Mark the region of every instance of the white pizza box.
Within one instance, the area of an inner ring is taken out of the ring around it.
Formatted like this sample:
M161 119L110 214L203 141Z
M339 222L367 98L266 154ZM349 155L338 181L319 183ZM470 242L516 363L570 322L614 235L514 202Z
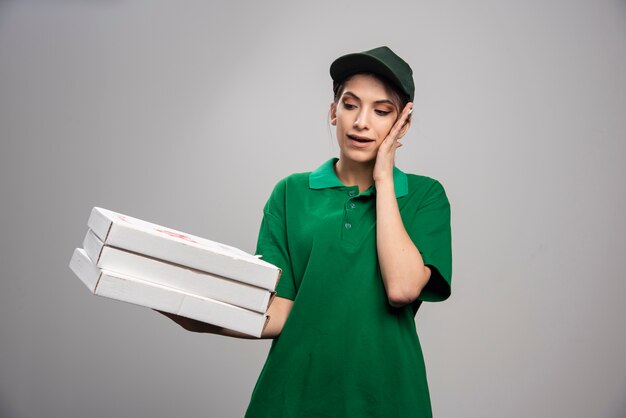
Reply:
M175 314L244 333L259 338L269 319L267 315L245 309L218 301L184 292L168 287L148 282L118 273L110 272L100 269L92 263L84 249L78 248L74 251L70 264L71 269L89 289L93 294Z
M153 283L170 287L200 296L210 298L262 313L266 313L273 295L271 291L180 265L167 262L105 245L92 231L88 230L83 243L83 248L91 260L98 268L111 272L119 273Z
M239 249L158 225L124 215L105 209L94 207L89 218L88 226L105 245L138 253L247 283L273 291L282 271L277 267Z

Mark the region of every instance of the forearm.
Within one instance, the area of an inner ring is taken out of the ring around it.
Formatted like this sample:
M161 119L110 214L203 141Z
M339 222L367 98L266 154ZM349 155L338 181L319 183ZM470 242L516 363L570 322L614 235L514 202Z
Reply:
M397 307L413 302L418 296L430 278L430 270L424 263L420 253L406 231L401 218L395 194L393 179L376 182L377 250L381 273L390 304Z
M268 321L261 335L260 339L272 339L279 336L290 312L293 302L292 300L276 296L269 307L267 313L268 317ZM185 329L191 332L216 334L230 337L246 339L259 339L259 338L243 333L189 318L161 311L155 310L157 312L167 317Z

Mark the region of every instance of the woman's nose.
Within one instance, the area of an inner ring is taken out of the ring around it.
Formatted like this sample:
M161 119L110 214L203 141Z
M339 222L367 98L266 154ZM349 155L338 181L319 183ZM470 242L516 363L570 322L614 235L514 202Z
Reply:
M367 128L369 123L367 113L365 110L360 110L357 115L356 119L355 119L353 124L354 128L362 130Z

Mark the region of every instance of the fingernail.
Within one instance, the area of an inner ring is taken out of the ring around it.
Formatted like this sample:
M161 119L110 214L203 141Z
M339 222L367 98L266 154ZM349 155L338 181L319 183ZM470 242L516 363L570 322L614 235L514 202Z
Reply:
M408 115L411 115L413 111L413 109L412 107L408 113Z

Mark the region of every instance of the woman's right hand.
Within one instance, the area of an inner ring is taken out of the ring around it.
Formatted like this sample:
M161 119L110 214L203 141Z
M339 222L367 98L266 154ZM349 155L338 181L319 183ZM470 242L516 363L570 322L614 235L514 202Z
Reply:
M275 338L279 336L288 317L293 304L292 300L280 297L275 297L268 309L267 314L269 317L268 323L262 333L261 339ZM252 339L257 338L246 334L193 319L155 309L155 311L169 318L186 330L193 332L204 333L209 333L239 338Z
M190 318L154 309L157 312L169 318L176 323L186 330L193 332L218 333L223 328Z

